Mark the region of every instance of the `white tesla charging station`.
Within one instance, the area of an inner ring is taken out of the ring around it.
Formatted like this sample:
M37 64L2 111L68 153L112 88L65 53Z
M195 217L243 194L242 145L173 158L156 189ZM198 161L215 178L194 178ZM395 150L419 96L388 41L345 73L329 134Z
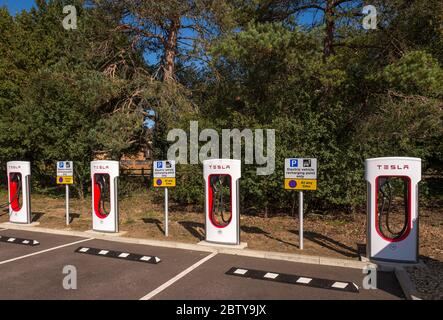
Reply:
M232 159L211 159L203 161L203 171L205 182L205 223L206 241L211 243L240 245L239 205L239 180L241 176L241 161Z
M417 158L398 157L371 158L365 161L365 176L368 186L368 197L367 204L368 224L367 254L370 259L395 262L418 262L418 256L418 184L421 179L421 159ZM396 230L390 223L398 224Z
M31 212L30 189L31 163L24 161L12 161L7 163L8 191L9 217L9 221L13 223L31 224Z
M118 222L119 217L118 206L118 192L119 162L117 161L100 160L91 162L92 199L93 230L101 232L118 232L119 223Z

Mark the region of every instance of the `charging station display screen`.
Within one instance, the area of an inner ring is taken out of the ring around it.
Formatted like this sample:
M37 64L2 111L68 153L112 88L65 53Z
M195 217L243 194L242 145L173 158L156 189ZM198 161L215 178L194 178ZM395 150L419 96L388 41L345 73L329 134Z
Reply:
M408 234L410 230L410 179L406 177L379 176L377 180L377 216L376 227L381 236L390 241L399 241L405 238Z
M228 225L232 219L232 213L231 206L232 196L231 192L232 188L232 180L230 175L220 174L222 175L209 175L209 211L210 219L213 224L218 227L224 227Z
M105 218L109 215L110 211L110 178L109 174L94 174L94 210L96 215L101 218Z
M10 187L9 185L10 195L9 202L13 211L18 211L22 208L21 197L22 181L22 177L21 173L19 173L13 172L15 173L10 173L9 177L9 181Z

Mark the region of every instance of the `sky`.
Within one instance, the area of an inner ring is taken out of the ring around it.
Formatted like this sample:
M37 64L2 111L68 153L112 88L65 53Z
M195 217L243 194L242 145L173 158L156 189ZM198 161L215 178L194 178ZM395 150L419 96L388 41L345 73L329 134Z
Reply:
M11 14L15 15L23 10L28 10L32 8L35 4L35 0L0 0L0 7L2 7L6 6Z
M35 0L0 0L0 7L6 6L9 10L11 14L15 15L23 10L28 10L35 6ZM311 20L314 13L315 12L309 12L300 18L300 22L303 23Z

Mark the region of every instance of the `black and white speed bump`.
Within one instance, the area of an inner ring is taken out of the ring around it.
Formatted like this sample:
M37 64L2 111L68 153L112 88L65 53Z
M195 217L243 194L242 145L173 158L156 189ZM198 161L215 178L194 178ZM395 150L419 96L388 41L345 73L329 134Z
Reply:
M88 247L80 247L75 250L76 253L80 253L98 256L127 260L145 263L156 264L160 263L161 261L160 257L139 254L124 252L115 251Z
M241 277L254 279L271 281L291 284L312 287L317 288L334 290L357 293L359 292L359 288L355 283L351 282L338 281L326 279L315 278L309 277L305 277L297 275L287 274L272 272L242 268L233 267L225 273L228 275L231 275Z
M18 238L14 237L10 237L0 236L0 242L3 242L7 243L25 245L32 246L36 246L40 244L37 240L27 239Z

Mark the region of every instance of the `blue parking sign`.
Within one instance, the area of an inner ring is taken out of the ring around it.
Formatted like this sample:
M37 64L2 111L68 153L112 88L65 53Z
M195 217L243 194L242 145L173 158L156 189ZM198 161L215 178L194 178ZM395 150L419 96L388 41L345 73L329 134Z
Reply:
M297 168L298 166L298 159L290 159L290 167L293 168Z
M158 162L157 163L157 167L158 169L162 169L163 165L164 164L160 161Z

